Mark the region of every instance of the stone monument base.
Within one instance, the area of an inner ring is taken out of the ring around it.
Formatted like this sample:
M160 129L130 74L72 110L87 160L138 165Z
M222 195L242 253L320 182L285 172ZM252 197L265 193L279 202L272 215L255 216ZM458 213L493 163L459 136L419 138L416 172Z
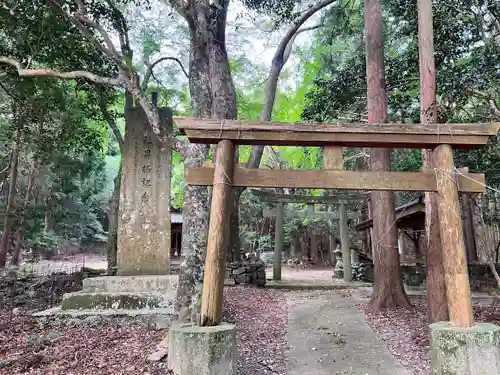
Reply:
M108 316L118 315L139 316L150 315L155 317L162 316L169 320L175 316L174 305L176 298L178 279L177 275L147 275L143 276L107 276L84 279L82 291L64 294L61 306L37 313L34 316L66 315L77 316L101 315Z
M463 328L453 327L450 322L440 322L430 325L431 333L432 375L496 375L500 374L500 327L492 324L478 324L471 328Z
M203 327L190 324L174 323L171 327L169 332L168 361L168 369L173 371L175 375L235 375L237 362L236 330L234 325L223 323L219 325L210 327Z

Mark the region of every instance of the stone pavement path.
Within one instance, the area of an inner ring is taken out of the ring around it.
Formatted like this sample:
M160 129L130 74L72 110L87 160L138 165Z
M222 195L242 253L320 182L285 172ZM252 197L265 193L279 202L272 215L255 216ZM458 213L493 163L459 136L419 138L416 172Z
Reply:
M343 374L354 375L410 375L388 351L384 344L378 339L370 327L365 323L363 315L356 307L356 299L345 297L334 291L320 292L312 292L290 293L288 299L289 308L287 336L289 348L287 355L287 367L289 375L339 375Z

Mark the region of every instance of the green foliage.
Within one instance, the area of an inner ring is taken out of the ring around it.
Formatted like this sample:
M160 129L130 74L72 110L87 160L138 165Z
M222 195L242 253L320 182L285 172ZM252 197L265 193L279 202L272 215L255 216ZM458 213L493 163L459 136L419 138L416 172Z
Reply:
M494 36L498 33L500 6L496 1L487 1L484 8L473 0L447 0L434 3L434 27L435 55L437 71L438 117L439 122L464 122L471 123L495 120L487 100L497 101L500 84L498 73L498 61L500 57L500 44ZM302 115L305 120L324 122L358 122L366 120L366 67L363 34L363 10L361 4L345 13L345 7L334 7L325 15L323 22L328 26L317 32L304 64L315 64L320 67L306 96L306 104ZM413 123L420 122L419 89L417 0L386 0L384 4L384 19L386 75L389 106L389 119L393 122ZM485 172L488 184L498 186L498 176L500 171L499 140L494 138L488 148L455 154L458 166L468 166L472 170ZM420 150L397 150L393 155L393 167L398 170L417 171L421 166ZM451 11L457 14L450 18Z
M303 0L240 0L247 9L261 13L271 17L276 24L275 27L277 27L281 24L295 19L298 14L296 7L308 2Z

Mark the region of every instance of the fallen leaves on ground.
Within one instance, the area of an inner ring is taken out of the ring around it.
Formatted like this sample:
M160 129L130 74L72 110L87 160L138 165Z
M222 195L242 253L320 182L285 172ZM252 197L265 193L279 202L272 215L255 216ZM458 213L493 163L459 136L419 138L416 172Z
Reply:
M430 364L427 309L426 298L413 298L411 300L414 310L398 309L388 309L377 312L372 312L367 305L359 305L360 310L364 313L367 323L376 331L378 335L386 344L390 352L410 371L415 375L431 375ZM481 306L477 303L474 303L474 321L476 322L500 324L500 310L498 304L493 304L490 306Z
M125 318L55 318L48 323L43 323L32 316L32 312L50 307L49 300L45 295L38 298L30 298L29 302L16 307L14 303L5 303L0 306L0 375L34 374L47 375L121 375L125 374L142 375L166 374L166 362L151 362L146 359L157 350L157 346L167 333L167 330L157 330L152 326ZM224 320L235 323L237 328L238 344L238 375L270 374L281 375L286 373L284 352L287 318L287 305L283 292L251 287L234 287L225 289L224 300ZM16 296L2 295L4 302Z
M241 287L226 288L224 296L224 321L236 323L237 331L238 359L238 375L260 375L271 374L282 375L286 374L285 356L287 317L287 301L284 293L280 291L261 288Z
M146 363L146 359L166 333L140 324L124 324L120 319L108 319L101 324L91 327L87 326L82 318L82 325L69 326L61 324L60 326L42 325L27 311L22 312L8 321L7 313L0 314L0 320L10 322L7 326L2 327L0 334L0 374L41 374L45 375L58 374L92 375L103 374L162 374L163 363Z

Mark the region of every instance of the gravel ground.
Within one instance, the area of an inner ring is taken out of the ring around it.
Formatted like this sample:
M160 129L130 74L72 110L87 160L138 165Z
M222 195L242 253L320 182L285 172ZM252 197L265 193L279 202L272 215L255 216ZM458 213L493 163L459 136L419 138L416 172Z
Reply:
M31 316L31 312L47 307L47 301L31 299L29 305L12 308L12 304L3 303L0 307L0 375L28 374L59 375L165 374L166 362L147 362L148 355L156 351L156 347L167 334L167 330L157 330L152 327L129 320L115 318L103 320L90 318L82 319L57 319L43 325ZM287 307L285 298L282 292L263 289L239 287L225 289L224 320L236 323L238 330L238 375L272 374L279 375L286 374L284 351L287 319Z
M379 336L386 344L393 355L409 370L413 371L414 375L430 375L430 364L426 299L422 298L412 298L411 300L414 307L412 311L401 309L395 309L387 310L376 313L371 312L366 305L359 305L360 310L364 313L367 323L376 331ZM500 324L500 303L487 307L481 307L474 303L474 322L488 322L496 324Z

